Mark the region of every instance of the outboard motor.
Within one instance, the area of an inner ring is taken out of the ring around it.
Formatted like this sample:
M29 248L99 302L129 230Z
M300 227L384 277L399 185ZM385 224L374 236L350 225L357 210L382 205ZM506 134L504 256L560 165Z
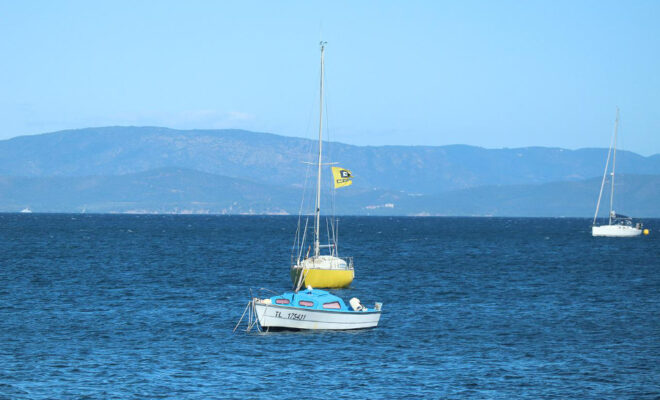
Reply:
M354 297L350 299L349 303L354 311L361 311L365 310L365 307L361 305L359 299Z

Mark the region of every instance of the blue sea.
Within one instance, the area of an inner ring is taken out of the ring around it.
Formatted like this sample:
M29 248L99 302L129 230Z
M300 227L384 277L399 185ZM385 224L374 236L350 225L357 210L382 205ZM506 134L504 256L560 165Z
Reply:
M384 313L377 329L348 332L287 332L265 333L233 331L251 295L263 287L278 293L290 289L289 264L297 218L277 216L192 216L1 214L0 219L0 399L323 399L447 398L452 399L660 399L660 220L645 220L652 234L632 239L592 238L589 219L340 217L340 255L355 257L356 278L350 289L334 291L345 299L356 296L366 305L382 301Z

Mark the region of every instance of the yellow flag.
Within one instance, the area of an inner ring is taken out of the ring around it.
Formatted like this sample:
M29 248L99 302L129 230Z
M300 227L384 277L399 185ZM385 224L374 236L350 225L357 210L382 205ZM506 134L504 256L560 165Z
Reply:
M343 168L337 167L332 167L332 171L334 178L334 187L337 188L352 185L352 173L348 170Z

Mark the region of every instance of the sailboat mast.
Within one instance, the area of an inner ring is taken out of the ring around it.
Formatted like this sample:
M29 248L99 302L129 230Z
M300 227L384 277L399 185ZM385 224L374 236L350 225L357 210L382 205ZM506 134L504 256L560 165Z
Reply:
M316 198L315 217L315 231L314 254L317 258L320 254L320 241L319 237L320 225L320 209L321 187L322 163L322 144L323 108L324 62L324 47L327 42L322 41L320 42L321 54L321 63L320 86L320 101L319 124L319 133L318 156L317 190Z
M616 149L618 129L619 115L619 110L617 106L617 112L616 116L614 134L613 147L613 151L611 181L611 188L610 205L609 224L612 225L612 218L613 204L615 171L616 155Z
M607 155L604 171L598 198L596 209L592 225L596 225L599 209L606 180L608 169L609 171L609 163L611 158L612 150L614 146L614 140L616 135L612 134ZM617 123L615 121L615 132ZM618 116L618 108L617 110L617 118Z

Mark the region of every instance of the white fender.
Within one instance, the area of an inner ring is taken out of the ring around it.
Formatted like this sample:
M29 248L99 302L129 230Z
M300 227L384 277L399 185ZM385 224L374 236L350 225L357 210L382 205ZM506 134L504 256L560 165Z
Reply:
M366 308L363 306L362 306L359 300L359 299L354 297L350 299L349 303L354 311L362 311Z

